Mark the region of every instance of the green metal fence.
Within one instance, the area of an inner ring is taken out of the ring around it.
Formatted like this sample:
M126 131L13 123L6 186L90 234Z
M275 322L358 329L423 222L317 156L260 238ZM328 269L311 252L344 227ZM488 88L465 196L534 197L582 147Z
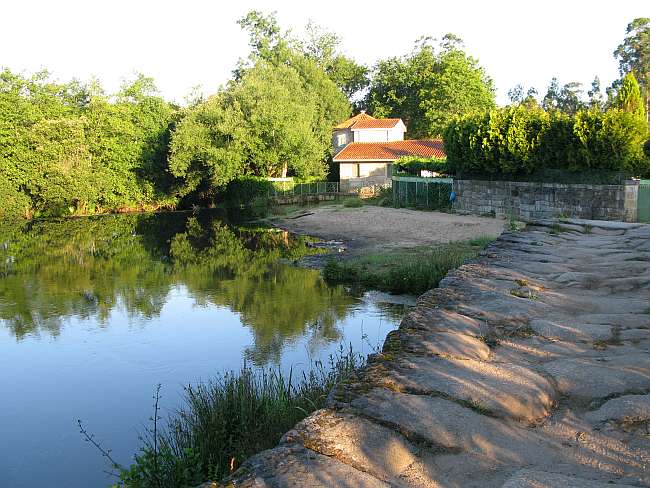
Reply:
M643 222L650 223L650 180L641 180L639 185L638 196L638 201L637 205L638 209L638 221Z
M322 182L300 183L295 183L291 181L273 181L268 190L268 197L287 197L322 194L339 194L339 182Z
M393 198L393 203L396 208L404 207L423 208L434 210L442 210L449 209L453 206L450 198L453 180L450 178L431 178L415 177L393 176L392 180Z

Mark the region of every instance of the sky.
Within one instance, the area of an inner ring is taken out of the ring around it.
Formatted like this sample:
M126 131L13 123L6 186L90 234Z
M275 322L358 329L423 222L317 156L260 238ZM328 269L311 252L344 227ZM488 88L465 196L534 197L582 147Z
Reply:
M422 36L441 37L450 31L464 40L466 51L478 60L495 82L498 104L508 103L507 91L517 84L536 87L543 96L552 77L557 76L561 84L573 81L582 82L587 90L596 74L600 77L603 89L618 77L618 64L611 54L624 37L626 25L636 17L650 17L650 2L645 0L591 1L576 0L514 1L484 0L422 1L408 0L386 2L381 0L326 1L182 0L2 0L0 11L0 66L28 74L46 67L58 81L67 81L74 77L84 80L96 77L109 92L116 91L124 79L132 78L137 71L152 76L164 98L182 103L192 87L199 85L205 94L213 93L228 80L238 59L248 55L247 37L235 22L250 10L275 11L281 26L300 33L309 20L341 36L343 53L370 67L380 59L410 53L416 39Z

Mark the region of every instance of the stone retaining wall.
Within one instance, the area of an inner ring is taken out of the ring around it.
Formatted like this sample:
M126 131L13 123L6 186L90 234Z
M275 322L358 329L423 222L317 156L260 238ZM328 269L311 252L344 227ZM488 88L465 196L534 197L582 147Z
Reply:
M574 218L608 220L635 222L637 217L638 181L627 181L621 185L568 184L478 180L454 180L453 187L457 197L454 208L458 210L479 214L493 214L507 217L512 216L518 219L527 221L561 216Z

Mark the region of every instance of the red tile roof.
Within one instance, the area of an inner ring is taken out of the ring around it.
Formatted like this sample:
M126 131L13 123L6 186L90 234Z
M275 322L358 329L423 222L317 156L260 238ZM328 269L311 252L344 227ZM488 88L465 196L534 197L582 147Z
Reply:
M401 120L400 118L377 119L363 112L335 126L334 129L351 129L355 130L360 129L378 129L395 127Z
M354 142L349 144L334 156L333 160L338 162L353 161L392 161L404 156L435 157L445 157L443 141L439 140L408 140L388 142Z
M402 119L396 118L389 118L387 119L370 119L372 120L365 119L359 120L352 125L351 130L364 129L382 129L395 127Z
M373 117L369 115L364 112L361 112L355 116L341 123L334 127L334 129L346 129L350 128L357 122L363 120L378 120Z

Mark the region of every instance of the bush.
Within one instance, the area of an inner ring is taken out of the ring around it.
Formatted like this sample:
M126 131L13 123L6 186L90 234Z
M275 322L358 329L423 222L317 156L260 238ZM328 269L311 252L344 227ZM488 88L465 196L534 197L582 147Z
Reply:
M363 202L361 199L354 197L356 198L349 198L344 201L343 204L344 207L353 208L358 208L363 206Z
M457 242L440 245L437 249L415 250L399 250L381 254L367 255L342 261L329 261L322 272L326 281L333 283L357 284L376 289L393 293L421 294L430 289L437 287L441 279L451 270L461 265L468 259L475 257L479 251L493 241L493 237L482 236L467 242Z
M460 176L486 175L490 176L507 175L519 176L536 174L548 170L561 170L565 172L620 172L630 176L647 172L648 160L643 157L642 146L646 136L646 127L644 121L630 113L615 109L604 112L593 110L578 112L574 117L557 112L550 113L538 108L527 108L519 106L492 110L481 115L470 115L459 119L449 125L444 135L445 149L450 170Z
M429 171L443 174L447 174L448 170L446 158L438 158L434 157L430 158L426 158L411 156L407 156L398 159L394 164L394 170L397 172L402 172L419 176L421 171Z
M31 209L31 201L27 195L18 191L10 181L1 174L0 175L0 220L13 220L28 217Z

